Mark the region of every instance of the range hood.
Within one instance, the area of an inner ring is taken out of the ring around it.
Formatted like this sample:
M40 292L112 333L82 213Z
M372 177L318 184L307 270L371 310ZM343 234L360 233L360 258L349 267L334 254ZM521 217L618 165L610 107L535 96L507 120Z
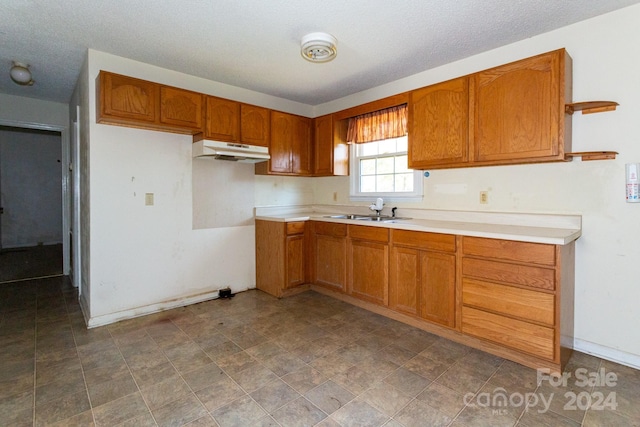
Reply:
M266 161L270 159L267 147L228 142L208 140L204 139L201 133L194 136L194 141L192 145L192 153L194 158L211 158L221 160L235 161L243 163L256 163Z

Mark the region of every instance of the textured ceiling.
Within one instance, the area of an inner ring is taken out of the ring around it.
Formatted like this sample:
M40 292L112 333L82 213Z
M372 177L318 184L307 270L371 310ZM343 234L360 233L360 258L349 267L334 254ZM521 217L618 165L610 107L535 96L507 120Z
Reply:
M469 56L640 2L634 0L266 0L1 0L0 5L0 71L0 92L60 102L68 102L88 48L105 52L173 70L311 105L316 105L364 90ZM322 64L311 64L300 56L300 40L304 34L317 31L327 32L338 38L338 55L335 60ZM8 73L12 59L30 64L36 84L22 88L11 81Z

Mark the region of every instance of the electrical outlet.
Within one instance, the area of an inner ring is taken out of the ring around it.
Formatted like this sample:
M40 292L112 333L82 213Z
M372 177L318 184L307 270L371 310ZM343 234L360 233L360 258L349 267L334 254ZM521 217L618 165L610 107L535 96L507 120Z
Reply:
M488 204L488 191L480 191L479 196L480 205L481 204Z
M333 201L336 202L337 200L338 193L337 192L333 192Z
M145 196L145 205L148 206L153 206L154 204L154 193L146 193Z

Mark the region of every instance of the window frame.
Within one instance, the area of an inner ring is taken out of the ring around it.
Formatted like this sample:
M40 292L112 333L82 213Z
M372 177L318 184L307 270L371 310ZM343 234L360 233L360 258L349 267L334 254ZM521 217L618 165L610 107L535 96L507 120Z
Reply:
M370 201L380 197L386 201L395 202L419 202L423 200L423 186L422 171L418 170L413 170L413 192L360 192L360 160L394 156L407 154L406 151L363 156L358 156L357 144L350 144L350 201Z

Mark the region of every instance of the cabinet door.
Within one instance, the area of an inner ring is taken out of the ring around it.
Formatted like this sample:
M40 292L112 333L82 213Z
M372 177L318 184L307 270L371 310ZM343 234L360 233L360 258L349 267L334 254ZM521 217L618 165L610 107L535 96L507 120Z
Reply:
M420 313L421 317L436 323L451 327L455 327L455 290L456 260L455 255L426 251L421 251L420 256L420 278L421 282L420 297Z
M315 254L315 283L329 287L340 291L345 292L346 288L346 260L347 256L346 245L346 238L323 235L316 235L314 252Z
M216 97L208 96L206 102L206 116L205 137L218 141L239 142L240 138L240 104L237 102Z
M350 243L349 266L350 264L349 287L349 293L358 298L381 305L388 306L388 244L367 241L353 240Z
M286 271L286 287L289 288L305 283L305 242L304 235L294 235L292 236L287 236L286 241L287 262Z
M315 148L314 153L314 173L317 175L333 175L333 130L332 115L326 115L315 119L315 133L314 144Z
M389 305L391 309L404 313L416 316L418 315L419 287L420 271L420 252L414 249L399 247L394 247L391 252L390 271L389 294Z
M468 77L460 78L412 91L410 95L408 120L409 168L422 168L436 165L462 163L468 161L469 117L469 90Z
M312 172L312 137L311 128L312 120L308 118L299 116L294 116L295 122L291 153L292 171L293 173L303 175L310 175Z
M293 142L295 137L296 129L294 116L281 112L271 111L271 136L269 144L269 153L271 157L269 161L269 172L284 173L292 173L292 162L291 162Z
M282 289L285 285L285 277L286 271L285 264L287 248L285 242L286 237L285 233L286 231L284 223L272 221L255 220L255 232L256 280L256 287L261 290L279 298L282 293Z
M160 86L155 83L102 71L100 75L100 110L98 114L98 122L106 121L126 123L132 123L139 122L144 125L154 124L158 123L159 95Z
M160 122L165 124L193 130L197 132L201 132L203 127L203 96L202 94L171 87L166 86L162 86L160 94L161 103L160 114Z
M559 139L564 127L562 121L564 117L564 60L564 50L537 56L474 74L475 85L474 96L474 130L475 160L480 162L530 159L555 156L559 154Z
M265 108L250 105L242 104L240 108L241 113L240 128L241 142L252 145L268 147L269 145L270 127L270 111Z

